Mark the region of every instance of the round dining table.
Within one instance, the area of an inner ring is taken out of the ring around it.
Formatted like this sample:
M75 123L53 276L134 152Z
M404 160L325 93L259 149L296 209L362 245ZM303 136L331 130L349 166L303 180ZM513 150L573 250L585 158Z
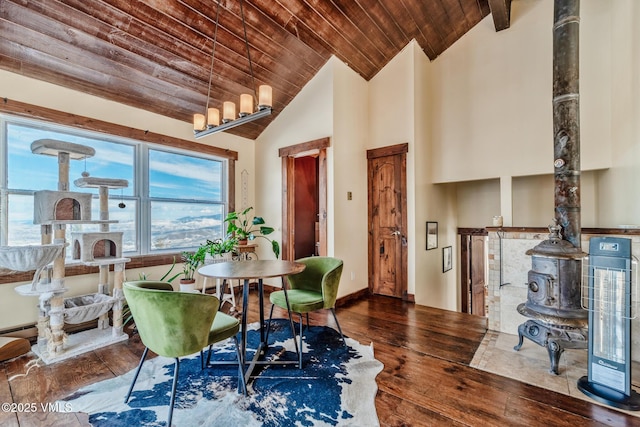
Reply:
M263 279L281 277L282 285L289 314L289 319L293 335L296 351L299 354L295 332L288 299L285 279L287 275L296 274L302 272L306 266L300 262L279 260L243 260L209 264L199 268L198 273L204 277L225 280L243 280L243 297L241 321L242 325L241 334L241 355L243 359L242 363L248 365L245 374L245 378L248 382L253 370L257 364L297 364L298 362L261 361L260 356L267 350L267 343L265 339L264 294ZM252 280L258 280L258 287L260 322L260 343L250 363L247 362L247 319L250 287L248 283ZM223 287L221 293L225 292Z

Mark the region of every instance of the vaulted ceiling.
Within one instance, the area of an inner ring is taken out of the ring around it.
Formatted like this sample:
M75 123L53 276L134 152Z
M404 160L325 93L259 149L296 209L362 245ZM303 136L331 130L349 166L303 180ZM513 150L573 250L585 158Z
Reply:
M221 107L224 100L232 100L237 102L241 93L254 93L244 39L239 0L221 0L214 68L210 74L217 0L1 0L0 5L0 68L191 123L193 113L205 111L210 75L212 82L209 105ZM491 12L496 31L509 27L511 0L245 0L243 4L247 36L256 84L270 84L273 88L274 114L227 131L254 140L333 54L368 81L414 38L432 61Z

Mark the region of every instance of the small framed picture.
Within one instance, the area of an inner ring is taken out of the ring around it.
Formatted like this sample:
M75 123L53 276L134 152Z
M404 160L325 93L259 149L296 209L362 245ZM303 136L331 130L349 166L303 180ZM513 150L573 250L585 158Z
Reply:
M434 249L438 247L438 222L426 222L426 250Z
M448 246L443 248L443 272L446 272L452 269L452 246Z

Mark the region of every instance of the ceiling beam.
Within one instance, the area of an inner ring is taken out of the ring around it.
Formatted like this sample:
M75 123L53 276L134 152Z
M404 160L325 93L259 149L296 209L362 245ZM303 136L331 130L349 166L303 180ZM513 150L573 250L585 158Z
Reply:
M493 16L494 24L496 31L500 31L509 28L510 24L511 0L488 0L489 5L492 16Z

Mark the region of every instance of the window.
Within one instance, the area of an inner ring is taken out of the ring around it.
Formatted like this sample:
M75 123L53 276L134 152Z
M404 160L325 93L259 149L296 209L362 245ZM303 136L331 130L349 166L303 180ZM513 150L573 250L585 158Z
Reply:
M0 245L21 245L40 243L40 226L34 223L34 192L40 190L58 190L58 181L66 177L59 175L58 160L56 156L33 154L30 147L32 142L41 139L52 139L90 146L95 149L95 155L83 160L70 160L68 177L69 191L92 194L92 219L100 219L98 188L77 188L73 182L87 172L91 177L123 179L128 180L128 188L109 189L108 218L119 222L110 224L110 231L123 231L123 253L130 255L193 249L209 239L221 237L223 232L222 225L226 209L225 198L227 161L213 156L173 149L101 134L0 115L0 152L4 154L0 163L0 219L2 226ZM99 231L97 224L73 224L68 227L68 234L73 231Z
M150 209L151 239L151 250L200 246L205 240L223 236L222 223L225 215L222 200L223 166L222 162L159 150L151 149L148 152L149 163L148 174Z

